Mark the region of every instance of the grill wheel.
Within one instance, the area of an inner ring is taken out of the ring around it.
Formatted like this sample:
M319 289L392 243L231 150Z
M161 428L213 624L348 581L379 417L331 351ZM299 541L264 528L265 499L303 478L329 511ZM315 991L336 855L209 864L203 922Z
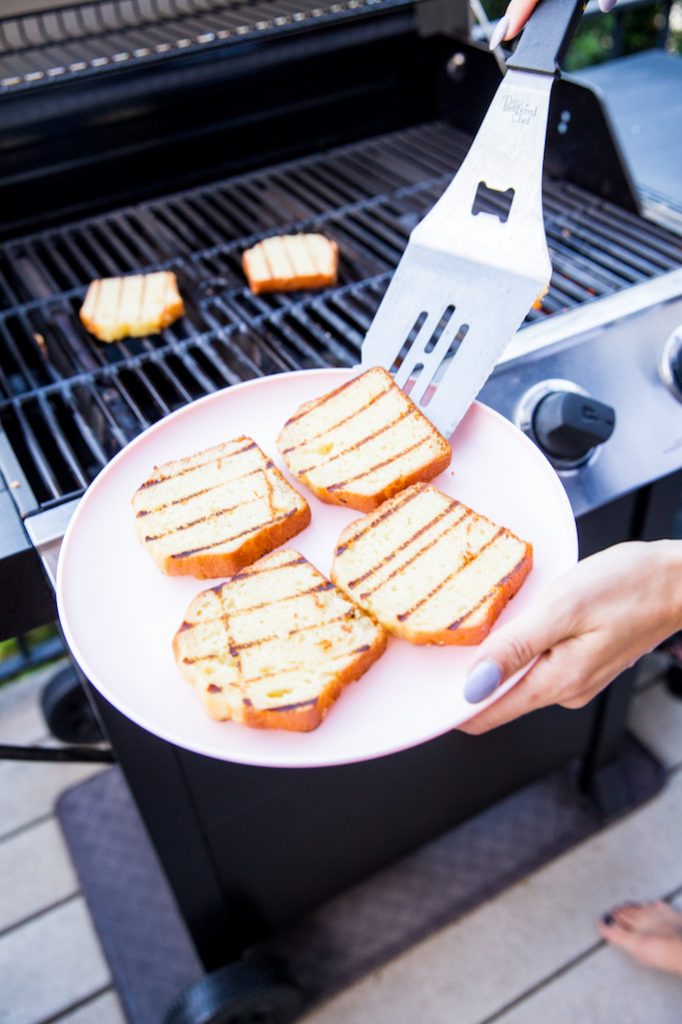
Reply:
M163 1024L289 1024L298 1018L304 1007L303 996L280 963L236 961L211 973L187 989L171 1006L163 1019Z
M46 685L41 695L41 705L46 724L54 737L66 743L86 744L101 742L104 738L101 730L83 687L73 666L67 666L54 675Z

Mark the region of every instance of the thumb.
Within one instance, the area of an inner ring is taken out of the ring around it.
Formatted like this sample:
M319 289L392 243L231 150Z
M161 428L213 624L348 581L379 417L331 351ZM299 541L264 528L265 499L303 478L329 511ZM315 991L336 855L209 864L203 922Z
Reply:
M566 630L563 618L552 606L536 607L493 633L481 646L478 659L469 673L465 685L464 696L471 703L478 703L490 696L499 685L514 674L530 666L542 654L566 636Z

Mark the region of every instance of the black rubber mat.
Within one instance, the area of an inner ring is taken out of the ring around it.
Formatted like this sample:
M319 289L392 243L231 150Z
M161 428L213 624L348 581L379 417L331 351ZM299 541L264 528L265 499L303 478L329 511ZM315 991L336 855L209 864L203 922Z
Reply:
M287 962L292 974L313 1002L319 1002L475 906L601 828L604 823L576 789L571 767L530 785L331 900L262 946ZM130 1024L159 1024L168 1005L191 983L201 977L203 971L119 769L110 769L65 792L58 802L57 813L114 980ZM664 777L659 764L634 741L628 741L625 758L632 809L659 791Z

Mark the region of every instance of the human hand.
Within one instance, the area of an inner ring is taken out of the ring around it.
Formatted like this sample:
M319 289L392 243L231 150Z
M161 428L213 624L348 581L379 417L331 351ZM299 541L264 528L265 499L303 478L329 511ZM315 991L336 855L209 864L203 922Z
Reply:
M511 0L504 14L497 24L490 40L490 50L495 49L501 42L514 39L520 32L536 6L539 0ZM618 0L599 0L600 10L604 13L610 12Z
M492 634L480 647L480 658L468 678L465 693L472 704L487 697L501 682L535 662L525 676L501 698L460 727L469 734L480 734L534 710L554 703L572 709L583 707L623 670L682 627L682 540L622 543L585 559L554 582L532 609Z

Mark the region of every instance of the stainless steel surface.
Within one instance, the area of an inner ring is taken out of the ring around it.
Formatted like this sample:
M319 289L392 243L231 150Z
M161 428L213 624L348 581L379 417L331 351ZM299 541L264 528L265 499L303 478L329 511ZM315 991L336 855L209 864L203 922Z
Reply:
M410 395L446 437L454 430L534 302L550 281L551 268L542 215L542 169L552 76L509 70L495 95L484 120L456 176L436 204L412 231L407 247L363 343L361 364L391 367L399 360L394 379L402 387L412 380ZM479 188L484 185L489 190L508 195L511 203L506 217L476 210Z
M500 364L533 354L558 342L563 342L597 328L607 327L627 318L682 296L682 267L619 292L577 307L556 317L529 325L516 334L500 358Z
M678 400L682 402L682 322L671 333L666 342L662 353L660 366L661 378L671 392Z
M682 322L682 293L605 325L596 324L582 333L560 337L552 335L553 343L501 364L483 389L479 398L512 420L517 416L519 397L554 380L566 381L616 409L616 426L612 437L597 449L596 456L577 468L558 470L576 516L592 511L626 494L682 469L682 405L661 380L660 369L662 357L671 335Z
M51 583L55 588L58 558L61 544L69 522L78 504L80 499L76 499L28 518L23 522L26 530L40 556Z

